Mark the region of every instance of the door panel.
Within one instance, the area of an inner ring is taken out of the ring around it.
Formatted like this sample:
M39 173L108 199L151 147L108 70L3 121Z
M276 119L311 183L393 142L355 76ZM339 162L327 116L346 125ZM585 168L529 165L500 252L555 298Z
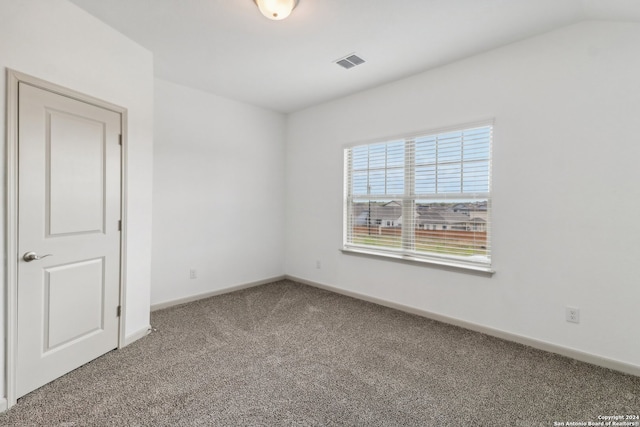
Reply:
M62 345L72 343L98 331L102 330L104 325L104 313L102 309L104 296L104 286L103 259L84 261L45 269L44 309L45 313L43 330L45 334L45 341L44 352L50 351Z
M16 392L19 397L117 347L119 326L117 310L120 297L120 252L121 160L119 137L121 130L120 114L19 82L18 91L18 206L18 270ZM21 255L32 251L46 257L26 262Z
M102 232L104 225L104 167L105 141L103 137L105 130L104 123L70 115L55 111L47 111L47 117L50 128L47 144L48 153L47 164L50 182L47 209L49 230L48 235L52 236L70 233ZM84 179L76 179L80 175Z

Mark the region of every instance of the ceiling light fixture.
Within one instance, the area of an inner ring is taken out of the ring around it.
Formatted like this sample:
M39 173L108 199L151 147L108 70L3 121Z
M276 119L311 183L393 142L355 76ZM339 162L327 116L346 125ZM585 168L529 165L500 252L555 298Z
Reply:
M296 7L298 0L254 0L254 1L263 15L269 19L274 20L281 20L287 18L291 14L292 10Z

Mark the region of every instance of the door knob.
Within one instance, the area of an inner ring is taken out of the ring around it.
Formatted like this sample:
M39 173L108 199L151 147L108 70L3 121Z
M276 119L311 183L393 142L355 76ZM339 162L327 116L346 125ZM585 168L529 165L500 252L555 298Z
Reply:
M30 251L32 252L26 252L23 256L24 261L29 262L36 260L39 260L46 257L51 256L52 256L52 254L48 254L40 256L37 255L37 253Z

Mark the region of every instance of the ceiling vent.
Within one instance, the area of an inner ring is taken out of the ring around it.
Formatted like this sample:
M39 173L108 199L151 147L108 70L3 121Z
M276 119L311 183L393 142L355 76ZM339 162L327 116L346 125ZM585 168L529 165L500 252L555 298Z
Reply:
M354 54L351 54L334 62L340 66L346 69L349 69L361 64L365 62L363 59Z

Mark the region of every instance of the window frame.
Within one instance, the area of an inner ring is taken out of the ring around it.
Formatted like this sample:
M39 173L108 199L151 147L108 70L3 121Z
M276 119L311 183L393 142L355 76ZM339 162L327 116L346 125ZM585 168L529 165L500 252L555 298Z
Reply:
M444 255L433 252L418 252L415 248L415 223L411 221L412 226L404 226L408 222L403 219L415 215L416 203L425 199L423 194L415 194L416 176L415 146L417 140L452 132L462 132L484 127L490 127L488 154L488 169L487 173L488 187L486 192L464 193L462 185L460 193L448 193L426 199L435 201L439 199L487 199L487 220L486 225L487 241L491 243L492 215L492 190L493 154L495 119L481 121L433 129L424 131L343 145L344 168L343 173L343 239L341 251L347 254L355 254L417 263L491 274L495 272L492 268L493 263L491 247L487 245L489 252L486 262L480 262L464 256L450 254ZM405 158L404 167L404 193L401 198L396 195L372 195L370 191L363 198L353 194L353 170L350 153L354 147L393 143L404 140ZM402 203L402 219L400 248L396 249L390 246L373 247L370 245L348 242L350 229L353 225L350 221L353 217L354 200L361 199L385 201L391 200ZM461 159L459 163L463 165L465 160ZM413 247L407 248L407 241ZM425 225L424 229L432 228Z

